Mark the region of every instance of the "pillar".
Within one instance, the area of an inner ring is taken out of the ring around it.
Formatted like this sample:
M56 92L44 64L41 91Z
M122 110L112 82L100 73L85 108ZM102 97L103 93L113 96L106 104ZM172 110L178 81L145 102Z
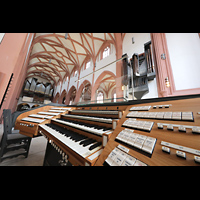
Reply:
M3 104L0 111L0 117L2 114L3 109L11 109L13 113L15 110L17 103L26 75L26 70L31 50L31 45L34 35L34 33L6 33L0 45L0 74L3 74L3 78L0 85L0 100L1 102L12 72L14 74L12 84L8 91L6 100Z
M160 97L164 97L172 95L175 89L174 79L173 76L170 60L165 33L151 33L151 38L154 54L154 58L156 65L156 76L158 92L158 96ZM165 79L168 77L170 83L170 87L167 87L165 81ZM164 59L162 58L161 57L162 54L165 54L165 58Z
M122 86L122 61L118 61L117 63L116 61L116 97L119 98L125 96L123 95ZM122 37L121 33L117 33L113 34L115 35L115 40L116 56L116 60L121 58L123 53L122 48Z

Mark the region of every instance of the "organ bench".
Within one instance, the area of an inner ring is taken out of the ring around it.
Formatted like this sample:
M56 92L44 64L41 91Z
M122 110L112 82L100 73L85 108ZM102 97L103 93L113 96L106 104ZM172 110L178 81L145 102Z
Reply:
M65 166L69 165L94 166L196 166L200 166L200 95L189 95L187 96L179 96L121 102L80 106L51 106L49 105L26 112L17 117L15 128L20 130L20 133L34 137L42 135L48 140L44 165L52 165Z

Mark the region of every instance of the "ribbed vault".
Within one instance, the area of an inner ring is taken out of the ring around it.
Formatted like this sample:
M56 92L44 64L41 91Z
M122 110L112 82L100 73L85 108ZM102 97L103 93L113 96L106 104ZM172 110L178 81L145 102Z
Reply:
M27 70L27 77L39 76L50 81L52 85L57 83L60 81L62 82L66 76L70 76L74 69L79 69L83 66L85 59L91 58L94 63L97 57L101 50L103 46L106 42L110 42L116 47L115 41L116 35L121 33L68 33L66 39L66 33L36 33L33 41L31 53ZM122 38L124 36L122 33Z

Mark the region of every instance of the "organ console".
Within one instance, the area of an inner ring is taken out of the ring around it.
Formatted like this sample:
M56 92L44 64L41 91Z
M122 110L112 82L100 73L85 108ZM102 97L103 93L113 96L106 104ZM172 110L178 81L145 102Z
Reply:
M106 145L113 131L116 127L119 120L122 116L124 109L125 111L126 106L122 106L120 110L118 106L102 107L92 107L88 108L84 107L57 107L48 105L48 106L41 107L27 112L24 112L16 118L15 129L20 130L20 133L32 137L43 135L48 141L48 145L51 146L63 156L59 160L59 164L61 163L63 165L68 161L74 165L88 165L93 166L103 149ZM51 147L47 147L47 149L51 149Z
M22 113L16 120L15 128L20 130L20 133L34 137L42 134L47 140L47 145L44 162L44 165L57 165L66 166L70 165L93 166L196 166L200 166L200 95L189 95L187 96L167 97L161 98L138 100L123 102L77 106L66 107L62 106L51 106L49 105Z
M142 100L138 102L134 101L132 105L128 105L122 117L107 144L96 163L95 166L173 166L191 166L200 165L200 119L198 112L200 109L200 95L192 95L188 96L170 97Z
M50 145L57 149L62 155L62 159L59 158L58 163L62 163L62 164L70 162L73 165L89 166L93 166L106 145L108 141L111 136L113 131L116 127L119 120L122 116L123 109L126 107L122 107L119 111L119 107L112 106L104 108L100 107L76 107L76 109L71 110L66 114L62 114L58 119L52 119L50 123L43 125L39 125L39 133L45 136L48 140ZM43 165L51 165L46 158Z

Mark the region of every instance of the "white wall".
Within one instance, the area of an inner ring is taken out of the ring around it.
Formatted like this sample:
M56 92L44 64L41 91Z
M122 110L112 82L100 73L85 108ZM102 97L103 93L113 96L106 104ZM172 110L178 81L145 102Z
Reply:
M116 60L115 50L113 49L112 48L112 53L107 57L99 61L96 61L96 66L95 70L99 69L104 66ZM88 80L91 84L92 86L92 80L93 74L90 75L84 78L79 81L78 88L77 87L77 82L74 82L78 79L78 75L77 77L73 77L71 76L69 84L69 86L68 91L74 85L77 90L77 92L79 88L84 81L84 80ZM116 63L113 64L95 73L94 78L94 84L96 80L103 71L107 70L113 72L116 76ZM82 69L80 73L80 78L81 78L92 72L93 72L93 64L91 60L91 66L88 68L84 70ZM67 83L64 83L61 93L65 88L67 92ZM59 88L59 85L56 90L55 96L60 87Z
M89 63L91 63L90 67L84 70L81 70L80 77L81 78L93 72L93 68L92 61ZM84 80L88 80L91 84L92 86L92 79L93 75L92 74L80 80L79 84L79 88L80 86L84 81Z
M168 46L169 54L172 68L175 84L176 90L182 90L186 89L199 88L200 86L200 39L198 33L166 33L166 37Z
M116 60L116 56L115 53L113 53L103 59L99 61L96 62L96 66L95 71L106 65ZM103 71L110 71L114 73L116 76L116 63L114 63L110 65L109 66L102 69L96 72L95 73L94 80L94 84L96 81L96 80Z
M168 47L171 64L174 78L176 90L180 90L196 88L200 88L200 43L200 39L198 33L166 33L166 36ZM123 54L127 53L128 57L131 58L134 53L138 53L139 54L144 52L144 44L151 40L150 33L126 33L123 42ZM96 61L96 70L106 65L111 62L116 60L116 56L115 49L112 49L112 53L107 57L101 60ZM148 81L149 87L149 93L144 96L143 99L148 98L154 98L158 97L156 78L152 81ZM95 73L94 78L94 84L102 72L106 70L113 72L116 76L116 63L115 63ZM90 68L81 71L80 78L87 74L92 72L93 67L92 63ZM77 88L77 82L75 83L78 77L71 77L69 85L69 90L73 84ZM79 83L79 87L85 79L89 80L92 85L92 80L93 74L83 79ZM60 83L56 89L55 87L54 96L58 91L62 93ZM66 81L63 85L62 90L65 89L67 90L68 84ZM134 37L135 42L136 43L132 44L132 37Z
M63 83L62 88L60 94L62 94L63 90L66 90L67 91L68 84L68 80L66 79Z
M123 54L127 53L128 57L129 55L129 59L131 58L134 53L136 53L140 54L144 52L144 44L150 41L151 40L150 33L126 33L123 43ZM133 45L132 42L132 37L134 37L134 39L135 43Z
M56 88L55 86L54 92L54 96L58 93L62 94L60 92L61 86L61 82L59 82L57 86Z
M156 77L154 80L150 81L148 81L149 93L148 93L142 97L142 99L151 98L157 98L158 97L158 93L157 88Z
M78 74L75 78L75 76L73 77L71 76L69 84L68 91L66 89L67 93L71 88L73 85L77 90L77 82L74 82L78 80Z

